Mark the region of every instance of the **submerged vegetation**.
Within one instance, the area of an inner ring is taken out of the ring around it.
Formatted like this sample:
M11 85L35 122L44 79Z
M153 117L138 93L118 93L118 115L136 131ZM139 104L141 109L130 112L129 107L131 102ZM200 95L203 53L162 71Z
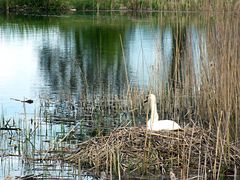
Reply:
M41 11L54 12L60 12L64 10L74 9L81 10L97 10L95 11L104 10L122 10L145 11L212 11L239 10L239 0L231 0L227 1L223 0L211 0L213 1L205 0L154 0L94 0L41 0L37 1L21 0L0 0L0 7L3 11L4 8L7 11L26 11L37 12Z

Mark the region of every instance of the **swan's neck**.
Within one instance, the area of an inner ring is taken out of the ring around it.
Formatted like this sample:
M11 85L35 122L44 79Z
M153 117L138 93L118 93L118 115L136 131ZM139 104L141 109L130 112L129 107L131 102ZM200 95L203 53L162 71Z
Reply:
M158 121L158 117L157 108L156 101L151 101L151 115L150 119L152 123Z

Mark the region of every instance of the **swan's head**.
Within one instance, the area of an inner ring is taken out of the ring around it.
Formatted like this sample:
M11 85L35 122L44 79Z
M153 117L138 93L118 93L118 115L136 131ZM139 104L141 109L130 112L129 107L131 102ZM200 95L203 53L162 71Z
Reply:
M145 102L156 103L156 96L153 94L149 94L146 98L144 102L147 103Z

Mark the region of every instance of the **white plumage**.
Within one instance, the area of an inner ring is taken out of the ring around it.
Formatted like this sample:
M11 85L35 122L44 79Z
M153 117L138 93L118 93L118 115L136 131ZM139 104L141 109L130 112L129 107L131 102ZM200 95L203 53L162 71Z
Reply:
M147 125L147 129L152 131L169 130L177 130L182 128L175 122L171 120L158 120L158 115L157 111L156 98L154 94L149 94L148 99L149 102L150 100L151 114L149 121L148 119Z

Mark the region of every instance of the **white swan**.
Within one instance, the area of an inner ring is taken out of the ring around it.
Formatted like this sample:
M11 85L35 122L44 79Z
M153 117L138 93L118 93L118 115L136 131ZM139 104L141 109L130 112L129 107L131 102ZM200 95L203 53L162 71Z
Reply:
M156 103L156 96L153 94L149 94L147 101L151 102L150 103L151 109L151 114L150 118L147 123L147 129L152 131L169 130L177 130L182 128L175 122L171 120L158 120L157 106Z

